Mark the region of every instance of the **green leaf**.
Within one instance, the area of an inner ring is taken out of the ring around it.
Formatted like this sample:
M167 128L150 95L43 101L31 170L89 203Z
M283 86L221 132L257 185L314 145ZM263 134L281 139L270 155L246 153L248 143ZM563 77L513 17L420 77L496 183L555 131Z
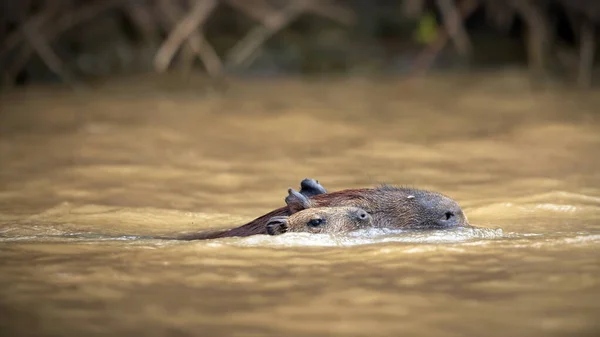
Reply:
M428 44L435 40L437 36L438 32L438 26L435 18L433 14L429 13L425 13L419 21L417 29L414 36L417 42L424 44Z

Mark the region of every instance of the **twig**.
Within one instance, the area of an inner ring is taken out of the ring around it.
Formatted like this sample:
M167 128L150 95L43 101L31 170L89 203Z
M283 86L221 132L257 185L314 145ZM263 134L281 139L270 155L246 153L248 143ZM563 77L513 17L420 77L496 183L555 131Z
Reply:
M23 45L17 55L16 61L11 65L4 77L5 84L11 85L19 72L25 67L33 53L34 50L38 53L49 69L66 80L71 77L66 71L60 60L52 50L48 42L63 32L84 21L91 19L103 11L108 9L122 2L124 0L106 0L95 2L90 5L73 10L62 15L62 17L45 31L46 39L44 39L39 35L51 18L63 8L59 6L53 6L49 9L39 13L28 19L23 25L23 29L17 30L7 38L6 44L0 53L0 58L24 41L29 41L30 45ZM59 3L52 3L55 5Z
M193 31L186 40L186 48L183 49L184 53L183 57L184 71L191 69L195 56L200 58L210 76L215 77L220 77L223 73L223 65L221 60L214 49L204 36L200 28ZM166 26L167 31L179 23L179 18L183 17L184 13L182 9L174 4L171 0L163 0L158 3L161 5L161 9L167 18Z
M354 12L347 8L331 1L325 1L322 0L318 1L308 1L306 10L320 16L328 18L342 24L347 25L353 25L356 21L356 17Z
M12 64L8 65L3 77L3 84L8 87L13 86L20 71L25 67L33 53L33 49L28 45L23 45L19 51L16 55L15 60Z
M446 31L452 40L459 54L464 57L468 57L470 55L472 47L467 33L463 25L461 16L457 9L453 0L437 0L437 5L442 13L444 26Z
M123 3L125 0L98 0L89 5L78 8L63 14L57 22L52 22L55 27L52 31L52 35L53 37L85 21L91 20L103 12Z
M275 10L269 5L267 1L261 0L246 1L244 0L226 0L231 6L243 12L250 17L260 22L263 25L253 29L232 47L226 57L226 67L233 68L245 66L251 62L251 58L264 42L279 31L304 12L311 12L317 15L331 19L347 25L353 24L356 19L354 13L348 9L331 2L332 1L294 0L289 0L284 8L280 10Z
M442 29L437 35L436 39L429 44L416 58L412 68L412 75L420 75L426 72L430 67L436 56L445 46L449 38L449 33L446 29ZM464 0L459 3L457 9L461 20L466 19L477 7L479 3L478 0Z
M282 10L262 21L263 25L253 29L248 33L239 41L235 44L227 54L226 59L226 68L235 68L244 65L262 44L268 39L292 21L306 10L306 2L290 1Z
M155 19L150 11L151 5L147 0L145 1L140 1L128 2L125 6L125 11L129 16L133 22L138 28L144 37L145 41L153 43L157 41L159 37L159 33L156 27L157 25Z
M269 5L267 1L263 0L226 0L227 3L232 7L242 12L251 18L263 24L266 24L265 20L270 17L274 17L278 15L278 11L274 9Z
M527 35L527 47L528 61L531 74L531 80L536 82L546 76L547 58L549 53L550 35L548 24L544 15L536 5L528 1L518 0L511 0L511 4L515 9L526 21L528 30Z
M21 29L17 29L8 36L4 42L4 45L2 49L0 49L0 58L2 58L9 52L23 42L23 33ZM38 14L27 20L24 24L32 24L36 26L40 26L47 18L50 14L47 12L43 12Z
M156 0L153 14L166 32L171 32L174 28L181 20L187 12L187 7L185 10L180 7L183 3L180 2L176 3L170 0ZM188 41L186 38L185 44L180 47L180 58L184 64L193 63L195 57L194 52L190 46ZM195 30L192 35L198 34L198 30ZM187 0L184 4L189 5ZM164 43L164 38L161 43ZM172 57L175 58L176 54ZM172 59L171 64L174 62Z
M581 25L580 42L580 58L579 62L578 85L582 88L587 88L591 86L592 80L592 74L595 49L595 28L590 19L584 18Z
M211 56L218 58L211 47L207 49L209 45L200 35L196 36L195 43L188 39L203 23L215 8L217 4L217 0L196 0L189 14L184 17L175 27L170 33L166 40L159 49L155 57L155 67L158 72L162 72L166 71L176 52L187 38L191 47L198 53L199 53L208 71L212 75L217 75L220 71L219 62L206 55L214 54Z
M93 18L101 12L110 8L122 2L124 0L101 0L87 6L75 9L70 12L65 12L57 22L53 22L53 26L46 33L49 39L56 37L59 34L82 22ZM37 14L28 19L23 25L31 25L35 27L42 27L46 25L48 20L58 12L62 8L57 6L51 11L44 11ZM7 37L3 47L0 51L0 57L2 57L24 40L23 35L21 30L16 30Z
M193 66L194 60L199 57L209 75L214 78L220 77L223 73L223 65L221 60L215 50L206 38L202 32L202 28L198 27L188 38L187 43L188 48L183 50L187 52L182 55L183 71L187 74ZM172 1L166 0L170 5L165 6L174 18L180 18L185 14L180 7L173 5ZM177 19L173 22L175 23Z
M46 40L44 40L39 32L37 27L33 27L30 23L26 23L22 28L25 39L29 42L31 46L39 55L48 68L57 75L65 82L72 85L74 84L73 76L66 70L63 63L60 59L54 52Z

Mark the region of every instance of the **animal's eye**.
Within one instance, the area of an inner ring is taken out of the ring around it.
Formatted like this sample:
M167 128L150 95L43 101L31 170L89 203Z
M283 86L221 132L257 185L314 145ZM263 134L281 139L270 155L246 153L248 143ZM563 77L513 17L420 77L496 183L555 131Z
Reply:
M307 225L310 227L317 227L323 225L325 222L325 220L321 218L316 218L318 219L312 219L308 221Z

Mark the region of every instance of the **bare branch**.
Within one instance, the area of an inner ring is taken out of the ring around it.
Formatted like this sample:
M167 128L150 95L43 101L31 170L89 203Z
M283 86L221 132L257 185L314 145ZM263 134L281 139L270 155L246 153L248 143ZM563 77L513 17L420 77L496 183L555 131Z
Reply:
M511 4L527 23L527 50L529 67L533 81L535 82L547 76L546 71L550 40L550 31L545 16L535 4L529 1L515 0L511 0Z
M184 17L175 27L170 33L166 40L159 49L155 57L155 67L157 71L162 72L166 71L176 52L180 48L184 41L190 37L204 22L215 8L217 4L217 0L197 0L191 10L189 14ZM203 51L202 45L207 44L202 37L195 45L196 48L199 53ZM209 72L214 72L216 69L209 69L209 65L214 66L210 61L208 64L205 63Z
M102 0L80 8L75 9L69 12L62 14L60 19L52 24L49 31L44 31L48 39L52 39L61 33L82 22L92 19L100 13L122 2L124 0ZM29 25L33 27L44 27L56 13L66 8L58 6L53 6L51 10L45 10L29 18L23 25ZM25 40L21 30L17 30L7 37L4 46L0 52L0 58Z
M457 9L453 0L437 0L437 4L442 13L445 29L452 40L459 54L464 57L470 55L472 49L470 40L466 31L463 25L463 19Z
M309 1L307 4L307 11L311 12L317 15L328 18L342 24L347 25L353 25L356 21L355 13L349 9L345 7L335 3L331 1L324 1Z
M151 4L146 1L134 1L125 4L125 11L129 16L133 22L138 28L144 37L145 40L149 42L155 42L159 37L158 29L156 28L157 24L152 12L151 11Z
M449 38L449 32L445 29L438 33L436 39L425 48L417 57L413 64L412 71L414 75L422 74L428 70L437 55L443 48L446 44ZM457 9L461 19L463 20L468 17L476 9L479 4L478 0L464 0L459 3Z
M72 77L67 71L58 56L53 52L49 42L65 31L80 23L91 19L103 11L108 9L120 3L123 0L106 0L92 3L91 5L75 9L62 15L55 23L53 19L60 11L65 9L60 2L49 3L54 5L28 19L22 26L22 29L17 30L9 36L3 49L0 53L0 58L23 42L27 41L30 45L24 44L18 53L14 63L10 65L3 79L5 83L9 85L13 83L16 76L27 64L34 51L38 53L49 69L58 75L67 82L72 83ZM49 24L52 20L53 26ZM49 28L44 28L48 24Z
M275 17L279 15L278 11L270 6L267 1L263 0L226 0L227 3L234 8L242 12L251 18L263 24L264 25L268 25L267 18Z
M60 59L54 52L47 41L42 37L37 28L30 23L23 25L22 30L26 40L30 43L33 49L38 53L42 60L50 70L56 74L65 82L70 84L74 84L73 78L69 72L65 68L63 63Z
M239 67L246 63L250 58L264 42L292 21L306 10L306 2L292 1L280 11L276 15L266 18L262 25L253 29L240 40L229 52L226 57L226 66L232 68Z
M578 80L578 85L583 88L587 88L591 86L592 80L592 74L595 50L595 28L592 22L587 18L583 20L581 25L580 42L580 54Z

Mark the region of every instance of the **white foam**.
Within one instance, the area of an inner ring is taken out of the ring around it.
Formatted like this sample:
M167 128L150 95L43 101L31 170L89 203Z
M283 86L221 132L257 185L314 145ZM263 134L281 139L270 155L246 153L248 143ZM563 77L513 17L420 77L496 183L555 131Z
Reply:
M243 238L231 239L223 240L224 243L243 246L268 246L283 247L316 246L326 247L337 246L352 246L373 244L394 242L409 243L457 243L483 239L485 240L501 238L504 235L502 229L482 228L475 228L461 228L446 230L417 231L382 229L369 229L361 230L342 235L336 234L287 233L282 235L274 236L260 235Z

